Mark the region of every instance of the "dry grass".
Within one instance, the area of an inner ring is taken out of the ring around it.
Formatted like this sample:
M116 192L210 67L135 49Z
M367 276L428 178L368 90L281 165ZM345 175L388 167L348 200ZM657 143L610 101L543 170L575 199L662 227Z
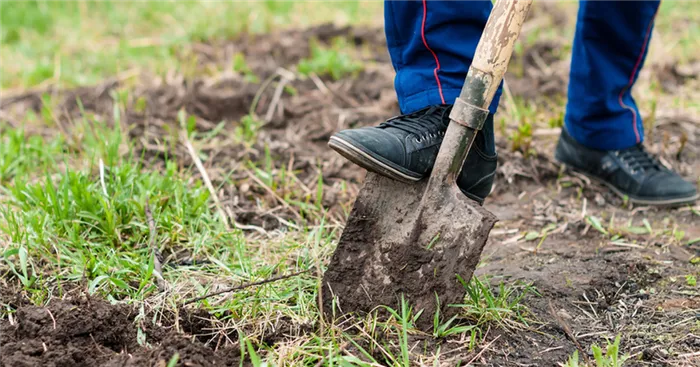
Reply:
M685 276L697 276L697 266L689 262L700 238L697 207L664 210L633 208L583 177L561 170L550 154L560 126L571 29L576 4L543 4L532 17L510 74L512 98L502 99L499 176L489 207L503 218L495 230L480 271L496 278L491 282L473 282L461 319L438 321L431 336L413 329L409 309L396 310L388 319L376 315L323 324L317 307L318 265L327 264L363 174L324 147L329 134L337 129L377 123L397 110L380 28L346 30L324 27L237 41L176 31L178 42L162 44L151 36L133 40L126 51L146 47L153 53L137 58L108 42L109 21L79 42L72 37L100 19L95 17L53 39L66 53L42 66L27 60L21 44L34 44L41 35L23 34L15 46L3 44L3 57L38 79L8 78L10 71L3 70L3 87L41 89L40 94L15 89L0 101L0 240L3 249L2 288L40 306L59 298L98 297L137 309L139 333L154 325L184 332L219 356L232 348L257 355L274 365L454 365L458 363L561 363L575 348L540 304L554 295L574 338L587 347L622 334L621 350L644 363L662 362L679 365L692 358L697 339L697 291ZM648 146L682 174L699 179L698 80L692 73L697 64L690 53L698 34L691 3L671 3L662 9L679 22L659 21L645 72L641 75L636 94L648 125ZM258 281L258 285L207 298L186 307L189 313L203 310L204 326L186 330L173 320L188 299ZM214 25L229 19L213 4L187 12L177 5L171 19L161 18L159 28L183 20L208 30L198 12L223 14L210 20ZM125 64L102 69L70 63L70 59L90 55L95 44L102 45L94 59L116 58ZM267 13L251 11L247 27L278 27L274 9ZM292 4L291 23L315 22L312 3ZM16 322L18 303L3 300L3 322ZM60 87L96 81L106 75L118 76L77 91ZM183 45L183 54L159 59L158 50ZM528 96L528 89L552 92L550 97ZM514 280L535 283L539 295ZM347 36L360 40L359 47L348 47ZM163 281L155 274L160 261ZM312 35L323 41L312 47ZM155 26L145 34L163 32ZM353 21L364 11L342 20ZM342 37L335 46L328 39ZM590 272L603 277L599 284Z

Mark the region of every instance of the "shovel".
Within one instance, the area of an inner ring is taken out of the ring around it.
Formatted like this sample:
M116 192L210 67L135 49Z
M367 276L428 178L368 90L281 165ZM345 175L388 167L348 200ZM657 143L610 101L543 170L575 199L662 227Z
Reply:
M481 129L488 114L488 109L506 70L514 45L533 0L497 0L483 32L460 94L453 106L448 127L429 178L413 183L399 182L374 173L368 172L322 282L321 295L324 314L328 317L357 313L368 313L384 305L398 309L403 299L421 314L416 319L416 327L431 332L435 315L445 320L457 314L459 309L450 305L463 303L466 292L463 283L469 282L478 263L489 234L497 220L494 215L463 194L457 186L456 181L477 132Z

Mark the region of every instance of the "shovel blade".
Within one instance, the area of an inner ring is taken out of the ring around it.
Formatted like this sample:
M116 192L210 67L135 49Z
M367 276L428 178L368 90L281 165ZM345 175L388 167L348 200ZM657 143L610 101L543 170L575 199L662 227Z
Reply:
M325 315L365 314L383 305L398 309L402 296L414 307L414 311L423 311L417 322L419 328L430 331L436 310L440 309L441 318L449 318L457 313L458 309L449 305L463 303L466 291L458 278L468 283L476 267L489 233L496 221L495 216L462 194L456 186L445 186L442 190L426 193L427 179L414 183L403 183L368 172L363 187L356 200L329 266L323 277L322 297Z

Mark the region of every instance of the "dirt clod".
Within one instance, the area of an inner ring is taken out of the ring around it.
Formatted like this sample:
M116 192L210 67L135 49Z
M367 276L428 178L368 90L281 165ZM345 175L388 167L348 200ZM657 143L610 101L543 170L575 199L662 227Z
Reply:
M7 320L0 321L2 351L0 351L2 366L23 367L53 366L58 367L93 366L132 366L157 365L162 361L168 362L177 352L180 362L195 366L216 366L231 365L239 359L240 355L217 351L195 340L190 335L178 333L174 329L154 326L144 331L145 341L152 343L153 347L140 345L138 341L136 321L137 312L131 307L124 305L113 305L97 299L52 300L47 307L29 306L20 307L15 314L11 323Z

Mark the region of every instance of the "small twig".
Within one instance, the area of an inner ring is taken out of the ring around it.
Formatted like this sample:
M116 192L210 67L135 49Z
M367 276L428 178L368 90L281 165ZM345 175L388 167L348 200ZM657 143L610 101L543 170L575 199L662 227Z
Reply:
M215 292L199 297L194 298L184 302L182 305L186 305L203 300L207 298L222 294L227 293L233 292L245 289L250 287L262 285L278 281L287 279L298 276L302 274L307 273L314 269L308 269L306 270L286 275L271 278L256 282L241 284L241 285L229 288L219 291Z
M588 223L587 222L584 228L580 233L581 236L585 236L588 232L592 226Z
M284 207L294 214L297 218L302 219L301 215L295 210L291 208L291 206L273 190L255 175L254 173L247 169L244 169L251 179L252 179L269 193Z
M266 114L264 118L265 123L269 123L272 119L274 113L279 104L282 93L284 88L289 81L289 79L282 77L278 84L277 88L276 88L271 102L269 106Z
M532 135L536 137L542 137L557 136L561 134L561 128L539 128L533 132Z
M383 348L381 343L380 343L371 335L363 328L356 324L351 325L354 327L361 333L366 337L386 356L390 356L393 354L390 354L384 347Z
M323 93L332 97L336 97L349 105L354 108L360 107L359 103L347 97L342 93L338 93L326 86L326 84L319 78L317 74L311 73L309 76L314 83Z
M56 330L57 326L56 325L56 321L54 317L48 307L47 306L46 310L49 315L51 318L53 322L53 330Z
M268 110L265 116L264 121L268 124L272 119L272 117L279 104L284 88L290 81L294 80L294 74L285 69L279 68L276 73L282 76L273 95L272 100L268 108Z
M589 300L585 292L583 292L583 296L584 298L588 303L588 305L591 309L595 317L595 318L599 318L598 317L596 310L592 307L593 303Z
M518 233L519 229L515 228L511 229L498 229L494 230L491 232L491 236L510 235Z
M149 229L149 237L148 246L152 253L154 264L154 268L153 272L156 278L156 285L161 292L167 289L167 284L162 274L161 254L156 245L156 228L155 223L149 204L149 198L147 197L144 207L145 214Z
M317 289L318 289L317 296L317 303L319 314L324 315L323 292L323 286L322 284L323 274L321 270L320 261L318 251L318 247L314 245L314 254L316 265ZM321 316L319 325L321 336L325 333L326 326L325 321Z
M332 93L322 80L314 73L310 73L309 76L310 78L317 87L320 90L325 94L329 95L333 94Z
M696 352L694 352L682 354L678 355L679 358L687 358L691 357L700 356L700 351Z
M552 70L543 59L539 53L540 52L534 52L532 53L533 59L537 65L546 76L548 76L552 75Z
M490 342L476 355L465 365L469 366L470 365L484 353L492 344L500 338L500 335L499 335L496 337Z
M266 89L279 74L280 73L274 73L265 80L260 87L256 93L249 109L249 116L256 116L255 112L258 104L262 95Z
M252 225L248 225L240 223L235 220L235 217L231 210L227 207L225 209L229 217L232 220L234 227L243 230L252 230L257 232L269 238L271 237L269 233L263 228L258 226Z
M234 224L235 227L242 230L250 230L255 231L263 235L268 238L271 237L269 233L263 228L258 226L252 225L246 225L235 221Z
M559 347L554 347L548 348L542 351L538 352L539 354L543 354L549 352L561 349L564 347L562 346L557 346Z
M587 338L593 336L605 335L608 334L608 331L602 331L598 332L593 332L579 335L578 339L582 339ZM586 313L587 317L589 314Z
M625 247L634 248L638 248L642 249L646 247L639 245L630 243L618 242L610 242L610 245L614 246Z
M578 341L574 335L570 327L558 314L555 310L550 300L549 302L549 312L555 319L560 328L563 330L565 334L568 338L576 347L579 351L586 364L586 365L590 365L590 361L587 354Z
M299 230L300 228L299 226L295 224L290 222L279 216L274 214L269 214L270 216L274 218L280 223L288 227L293 228Z
M215 204L218 213L222 222L227 230L231 230L227 216L223 209L217 193L205 168L202 163L186 133L187 132L182 132L181 138L188 152L200 173L204 182L210 193Z

